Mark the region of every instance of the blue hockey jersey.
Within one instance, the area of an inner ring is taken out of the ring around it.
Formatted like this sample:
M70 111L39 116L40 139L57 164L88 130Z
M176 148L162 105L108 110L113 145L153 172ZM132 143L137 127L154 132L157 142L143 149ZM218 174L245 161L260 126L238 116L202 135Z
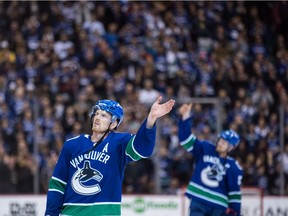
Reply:
M241 200L241 181L243 176L243 172L241 167L236 160L231 157L221 158L216 151L216 146L209 142L198 140L195 135L191 133L191 118L184 121L180 120L179 123L179 137L181 145L189 152L193 155L196 164L195 169L186 191L186 195L193 200L212 206L225 209L228 208L233 208L240 216Z
M47 195L47 202L45 215L54 216L63 215L84 216L121 215L121 206L122 184L124 176L124 169L128 162L132 161L136 161L142 158L147 158L152 154L155 144L156 130L155 126L150 129L146 129L146 121L144 121L136 134L110 132L106 138L94 149L90 151L94 144L91 140L90 135L83 134L79 136L70 139L65 142L62 149L57 163L54 170L53 175L49 183L49 189Z

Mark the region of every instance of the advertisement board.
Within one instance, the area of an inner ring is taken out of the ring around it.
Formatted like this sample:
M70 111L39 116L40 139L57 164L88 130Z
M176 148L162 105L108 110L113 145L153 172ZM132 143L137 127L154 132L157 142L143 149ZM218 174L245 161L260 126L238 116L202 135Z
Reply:
M141 195L137 196L133 195L125 195L123 196L122 205L122 215L132 216L149 216L153 215L162 216L174 216L179 215L179 216L183 215L183 205L182 196L160 195L157 196L153 195Z
M261 202L260 198L254 196L248 197L243 196L242 198L242 202L241 215L250 216L261 216Z
M122 216L149 216L153 215L162 216L188 216L188 212L189 200L183 196L163 195L123 195L122 204ZM0 195L0 216L44 216L46 201L46 195ZM247 216L288 216L288 197L264 196L263 207L257 197L253 196L244 196L242 202L242 215ZM262 213L261 212L262 206L263 208Z
M0 216L44 216L46 197L42 195L10 195L2 195L4 196L0 196Z
M264 208L264 215L262 216L288 216L288 197L282 197L270 196L266 196L265 195L263 204Z
M157 216L168 216L183 215L182 210L182 201L183 197L179 196L166 196L158 195L160 196L130 195L124 195L122 201L122 215L129 216L138 216L149 216L157 214ZM4 195L0 197L0 216L44 216L45 207L46 201L46 195L20 195L8 196Z

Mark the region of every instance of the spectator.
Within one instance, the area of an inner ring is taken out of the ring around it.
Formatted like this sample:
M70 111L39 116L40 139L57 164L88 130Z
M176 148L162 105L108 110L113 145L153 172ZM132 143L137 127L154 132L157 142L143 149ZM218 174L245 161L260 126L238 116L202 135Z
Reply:
M59 38L60 39L56 41L54 45L54 49L55 53L60 60L63 60L68 57L69 49L72 49L74 45L74 43L70 40L68 35L65 33L61 32Z
M0 172L6 177L1 178L0 187L0 194L12 194L17 193L19 192L16 187L16 174L17 172L15 168L15 157L13 156L9 156L6 151L3 144L1 144L0 147Z
M152 104L155 99L161 94L156 90L155 90L153 85L153 81L149 79L145 79L143 82L143 88L139 90L138 96L139 100L140 103L146 106L148 106Z

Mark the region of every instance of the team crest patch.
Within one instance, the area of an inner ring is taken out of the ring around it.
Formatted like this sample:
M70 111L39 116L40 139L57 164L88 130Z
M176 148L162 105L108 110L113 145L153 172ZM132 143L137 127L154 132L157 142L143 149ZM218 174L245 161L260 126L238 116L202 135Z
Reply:
M84 195L91 195L99 193L101 189L98 183L102 180L103 176L98 170L92 168L90 164L90 161L86 160L84 163L83 168L78 168L78 169L74 174L72 177L71 184L74 191L79 194Z
M201 172L201 179L204 184L210 187L217 187L219 186L219 182L223 180L223 176L226 174L226 170L230 167L229 164L225 164L225 166L224 166L220 163L216 164L215 163L212 167L208 166L204 169Z

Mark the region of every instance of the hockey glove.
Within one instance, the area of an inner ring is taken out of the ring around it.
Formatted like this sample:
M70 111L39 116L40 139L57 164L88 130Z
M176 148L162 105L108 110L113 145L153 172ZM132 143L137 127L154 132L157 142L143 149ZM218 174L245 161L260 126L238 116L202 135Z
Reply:
M239 215L235 210L231 208L227 208L225 212L227 216L239 216Z

